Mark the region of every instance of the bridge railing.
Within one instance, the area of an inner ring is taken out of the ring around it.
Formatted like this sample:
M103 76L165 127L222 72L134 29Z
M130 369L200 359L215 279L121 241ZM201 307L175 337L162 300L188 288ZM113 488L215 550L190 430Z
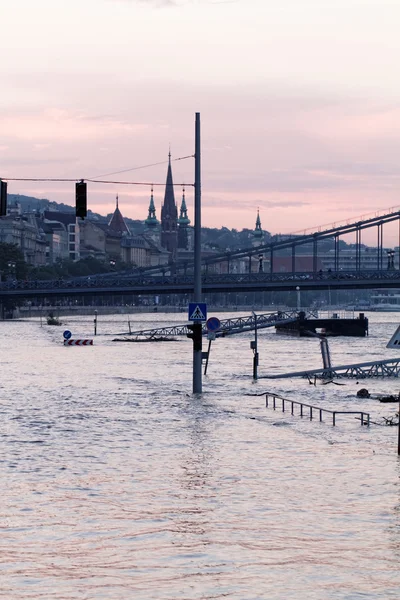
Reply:
M162 285L170 286L189 285L193 284L193 275L159 276L142 276L106 277L93 275L85 278L77 278L49 280L10 280L0 283L0 290L52 290L83 289L92 288L98 290L104 288L125 288L148 287L151 294L151 287L158 287ZM298 284L314 281L322 282L342 280L371 280L375 281L400 280L400 270L364 270L362 271L346 271L330 272L272 273L222 274L204 275L201 281L205 284L224 284L257 283L292 282Z

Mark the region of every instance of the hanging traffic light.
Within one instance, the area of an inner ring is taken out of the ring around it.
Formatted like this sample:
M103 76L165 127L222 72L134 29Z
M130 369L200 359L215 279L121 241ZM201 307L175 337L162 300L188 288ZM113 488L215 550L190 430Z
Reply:
M0 216L6 216L7 212L7 182L0 180Z
M87 215L87 184L82 180L76 183L76 216L84 219Z

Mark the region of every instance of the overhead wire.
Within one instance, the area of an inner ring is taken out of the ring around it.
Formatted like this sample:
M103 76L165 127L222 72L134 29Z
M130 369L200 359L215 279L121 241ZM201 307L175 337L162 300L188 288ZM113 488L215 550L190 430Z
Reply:
M17 178L1 177L0 179L4 181L47 182L72 182L85 181L93 183L107 184L130 185L155 186L164 186L165 183L136 182L118 181L108 181L100 179L100 178L118 174L164 164L166 164L170 161L160 161L160 162L144 165L107 173L105 174L87 178ZM190 158L194 158L195 155L188 155L176 158L171 160L173 162L184 160ZM173 184L173 186L183 187L184 183L180 183L178 184ZM194 186L194 184L185 184L189 186Z
M37 182L85 182L105 184L131 185L150 186L166 186L165 182L161 183L141 182L115 181L111 181L92 179L86 179L78 178L74 179L52 178L12 178L2 177L1 179L4 181L14 181ZM190 186L194 187L194 183L176 183L171 185L175 187Z
M169 162L165 160L158 162L154 163L136 167L130 168L99 175L93 176L87 179L96 179L113 175L132 171L150 167L155 166L166 164ZM186 155L188 156L179 157L171 160L171 162L174 162L190 158L194 158L196 155Z

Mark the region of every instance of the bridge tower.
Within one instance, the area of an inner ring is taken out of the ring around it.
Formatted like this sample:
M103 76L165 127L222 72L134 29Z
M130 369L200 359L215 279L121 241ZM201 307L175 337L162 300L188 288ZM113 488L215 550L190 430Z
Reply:
M182 200L180 210L180 215L178 219L178 248L186 250L188 249L188 227L190 223L187 213L187 208L185 198L185 189L183 186L182 196Z
M169 152L169 158L166 183L164 201L161 211L161 246L163 247L171 253L171 262L175 261L178 242L178 233L177 229L178 213L175 201L171 165L171 153Z

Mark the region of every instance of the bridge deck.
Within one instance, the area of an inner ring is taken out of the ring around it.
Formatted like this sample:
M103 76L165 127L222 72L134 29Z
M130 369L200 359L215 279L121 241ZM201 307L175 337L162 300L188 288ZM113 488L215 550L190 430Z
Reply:
M0 301L34 298L66 297L112 295L144 295L151 296L163 294L192 294L194 286L193 275L165 276L146 276L131 275L124 277L119 276L111 277L98 276L60 280L16 280L0 282ZM396 288L400 287L400 270L363 270L361 271L310 273L262 273L203 275L202 280L203 293L220 293L258 291L293 291L299 288L303 290Z

